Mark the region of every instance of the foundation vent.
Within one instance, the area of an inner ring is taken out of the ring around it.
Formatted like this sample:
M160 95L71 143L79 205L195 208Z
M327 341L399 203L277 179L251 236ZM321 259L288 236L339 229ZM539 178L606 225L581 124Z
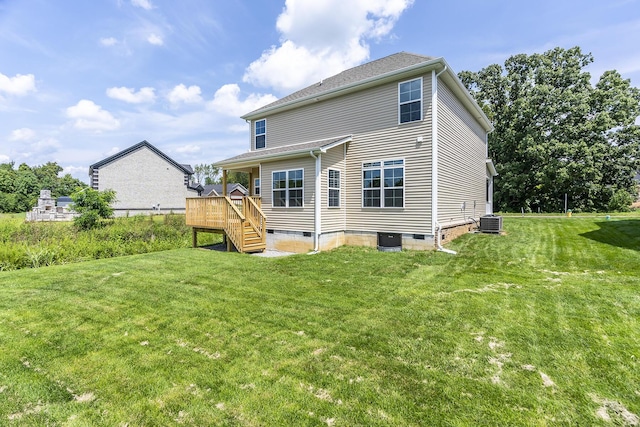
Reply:
M378 250L386 252L398 252L402 250L402 235L399 233L378 233Z

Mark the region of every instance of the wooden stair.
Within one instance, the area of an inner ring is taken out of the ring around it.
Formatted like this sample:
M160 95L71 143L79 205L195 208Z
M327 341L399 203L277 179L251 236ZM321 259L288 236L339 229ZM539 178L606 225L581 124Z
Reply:
M259 252L263 251L266 247L266 242L263 242L263 240L259 234L247 220L243 224L242 237L243 235L243 248L242 252Z
M197 246L197 232L223 232L227 239L228 251L234 247L239 252L259 252L266 249L266 217L260 207L261 202L259 198L253 197L244 197L241 202L233 201L227 196L220 197L187 198L186 225L193 227L193 247Z

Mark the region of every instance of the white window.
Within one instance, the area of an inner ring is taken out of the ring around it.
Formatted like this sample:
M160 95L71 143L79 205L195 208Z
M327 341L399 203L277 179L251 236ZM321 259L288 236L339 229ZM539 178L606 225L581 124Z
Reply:
M295 170L281 171L273 172L272 176L273 180L272 185L273 196L272 205L274 207L303 207L303 179L304 173L303 169L297 169Z
M335 169L328 169L328 207L340 207L340 171Z
M255 178L254 181L254 195L256 196L260 196L260 178Z
M261 149L266 147L266 119L262 119L255 122L255 149Z
M380 207L387 208L404 206L404 160L385 160L381 161L366 162L362 164L363 180L363 198L362 207Z
M422 120L422 78L418 78L413 80L399 83L399 123L403 123Z

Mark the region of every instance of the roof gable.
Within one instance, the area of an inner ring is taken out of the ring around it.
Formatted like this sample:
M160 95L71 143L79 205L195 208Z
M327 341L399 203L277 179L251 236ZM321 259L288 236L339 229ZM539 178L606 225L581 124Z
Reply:
M264 110L270 110L275 107L312 96L318 95L338 89L363 81L380 76L412 66L433 60L432 56L417 55L405 52L400 52L349 69L314 84L277 100L269 104L255 110L242 117L253 116Z
M400 52L344 71L336 75L287 96L242 116L246 120L254 120L263 118L269 115L308 105L319 101L360 91L392 81L412 78L430 72L435 71L477 120L487 132L493 131L493 127L490 121L452 69L442 57L433 57Z
M175 161L162 152L144 139L143 141L113 155L93 164L89 168L89 174L92 174L93 169L99 169L99 168L115 161L126 156L143 148L147 148L166 161L178 169L189 175L193 175L193 171L190 165L186 165L180 164Z
M435 59L434 57L413 54L405 52L401 52L354 67L316 83L242 116L244 118L250 117L275 108L284 105L300 100L334 91L362 82L419 64L431 61Z

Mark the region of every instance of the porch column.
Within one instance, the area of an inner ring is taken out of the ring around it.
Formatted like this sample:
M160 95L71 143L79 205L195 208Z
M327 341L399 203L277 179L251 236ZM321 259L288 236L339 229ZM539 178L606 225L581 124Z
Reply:
M253 176L252 172L250 172L248 173L249 179L248 190L248 194L249 196L253 196Z
M223 169L222 174L222 196L227 196L227 170L225 169Z

